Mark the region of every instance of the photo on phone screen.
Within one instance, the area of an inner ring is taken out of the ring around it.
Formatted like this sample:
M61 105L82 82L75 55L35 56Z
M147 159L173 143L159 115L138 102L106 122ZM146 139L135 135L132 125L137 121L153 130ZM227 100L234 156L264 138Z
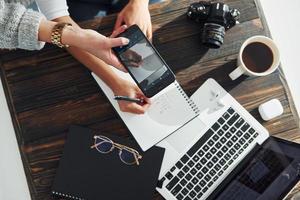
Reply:
M129 28L128 32L123 33L120 36L129 38L130 42L127 46L113 49L123 64L127 69L145 95L149 97L154 95L171 83L175 81L175 76L155 50L154 48L141 31L135 25L133 28Z
M153 82L161 77L168 69L155 53L151 46L147 43L146 39L142 39L137 43L129 49L120 55L120 56L124 63L128 68L135 78L143 88L148 88Z

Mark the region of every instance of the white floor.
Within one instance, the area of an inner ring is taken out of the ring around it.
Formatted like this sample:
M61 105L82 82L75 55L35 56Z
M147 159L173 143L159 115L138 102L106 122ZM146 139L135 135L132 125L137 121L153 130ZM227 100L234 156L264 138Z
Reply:
M299 21L300 17L300 13L298 10L300 7L300 0L282 0L278 1L270 0L261 0L261 1L273 38L278 45L281 53L281 57L282 65L298 111L300 111L300 65L299 58L300 38L298 37L300 32L300 25ZM0 81L0 151L0 200L29 200L30 197L18 148L11 120Z

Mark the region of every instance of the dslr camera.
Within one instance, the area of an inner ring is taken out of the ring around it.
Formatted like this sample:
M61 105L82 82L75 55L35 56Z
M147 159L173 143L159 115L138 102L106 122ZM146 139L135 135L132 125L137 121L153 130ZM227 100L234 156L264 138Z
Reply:
M224 41L225 31L230 28L237 24L240 16L240 12L236 9L232 9L226 4L218 2L214 2L212 3L204 1L199 1L201 2L191 4L188 9L187 15L189 19L193 20L203 25L202 39L202 43L206 46L210 48L218 48L222 45Z

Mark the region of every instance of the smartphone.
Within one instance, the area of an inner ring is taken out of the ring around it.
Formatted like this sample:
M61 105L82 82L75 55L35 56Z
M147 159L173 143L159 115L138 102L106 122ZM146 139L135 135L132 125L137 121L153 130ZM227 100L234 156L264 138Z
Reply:
M167 65L160 55L137 25L131 26L117 37L124 37L130 40L129 44L125 46L117 47L113 48L114 52L120 61L128 71L131 76L144 94L146 96L149 98L155 95L169 85L175 81L175 75Z

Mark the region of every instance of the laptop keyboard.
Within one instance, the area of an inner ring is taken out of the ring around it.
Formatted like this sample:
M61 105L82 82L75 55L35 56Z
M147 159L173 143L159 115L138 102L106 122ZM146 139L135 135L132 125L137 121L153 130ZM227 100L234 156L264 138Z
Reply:
M229 166L230 166L258 135L258 134L233 108L229 108L193 146L189 150L166 174L162 179L168 181L168 183L165 187L179 200L185 200L200 199L207 190L213 185Z

